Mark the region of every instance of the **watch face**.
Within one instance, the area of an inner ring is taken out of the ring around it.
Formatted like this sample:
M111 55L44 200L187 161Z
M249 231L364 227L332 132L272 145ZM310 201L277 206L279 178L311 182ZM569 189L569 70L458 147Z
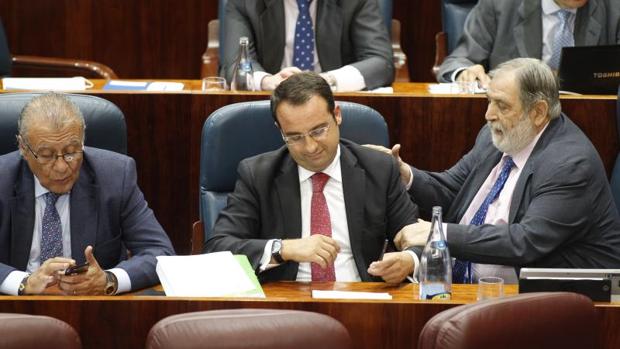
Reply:
M282 246L281 240L275 240L272 245L272 254L279 253L281 249L281 244Z

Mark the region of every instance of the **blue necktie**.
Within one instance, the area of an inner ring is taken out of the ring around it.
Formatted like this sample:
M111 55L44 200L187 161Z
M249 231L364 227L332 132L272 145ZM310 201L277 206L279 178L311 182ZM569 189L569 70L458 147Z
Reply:
M294 44L293 65L303 71L305 70L314 71L314 34L309 9L311 0L297 0L299 14L296 22Z
M572 16L572 12L565 10L560 10L556 12L559 20L559 30L556 31L554 35L552 51L552 55L549 62L549 66L553 69L558 70L560 61L561 53L563 47L570 47L574 46L574 37L569 25L569 20Z
M46 204L42 220L42 231L40 251L40 263L43 264L48 259L55 257L61 256L63 255L62 232L60 216L55 206L56 202L60 195L51 192L47 192L44 197Z
M496 181L488 194L470 222L470 225L476 225L476 226L484 224L488 209L490 204L496 200L504 186L512 168L515 165L513 160L510 156L506 156L504 164ZM473 281L471 270L471 262L457 259L453 267L453 283L472 283Z

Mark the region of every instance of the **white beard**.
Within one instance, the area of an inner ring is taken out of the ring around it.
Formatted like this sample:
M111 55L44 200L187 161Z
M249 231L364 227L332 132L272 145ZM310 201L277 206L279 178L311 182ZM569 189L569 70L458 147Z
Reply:
M525 113L518 122L518 123L508 130L505 130L504 126L499 122L487 122L489 127L491 130L493 145L502 152L511 155L515 154L526 147L535 137L537 133L533 121L532 123ZM501 133L496 132L501 130Z

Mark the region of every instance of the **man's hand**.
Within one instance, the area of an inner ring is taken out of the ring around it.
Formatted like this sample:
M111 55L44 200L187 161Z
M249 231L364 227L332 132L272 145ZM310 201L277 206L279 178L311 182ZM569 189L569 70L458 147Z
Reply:
M395 284L401 283L406 277L412 275L414 270L414 258L407 252L394 252L392 253L386 253L381 261L372 262L367 270L370 275L382 277L386 283Z
M491 78L487 75L483 66L478 64L471 66L460 72L456 78L456 82L472 82L479 81L481 88L487 88Z
M296 67L286 67L279 72L274 75L269 75L264 77L261 81L261 90L270 91L275 89L281 82L285 80L289 77L302 71Z
M331 264L335 261L337 255L340 251L340 247L334 239L318 234L316 234L306 238L296 239L282 240L282 244L281 255L284 260L290 260L298 262L314 262L324 268Z
M24 294L41 294L46 288L55 284L56 280L55 276L59 271L63 271L71 265L75 264L75 260L61 257L55 257L47 260L33 273L28 277L25 289L24 290Z
M366 147L379 151L383 152L394 157L398 161L401 178L402 182L406 185L408 184L411 178L412 174L411 170L410 165L403 161L399 154L400 148L400 144L396 144L390 149L379 145L365 144Z
M431 226L431 222L425 221L419 218L417 223L411 224L404 227L397 233L394 239L394 243L397 249L402 250L406 249L413 246L422 246L426 245L430 230Z
M57 273L59 289L66 295L103 295L106 283L106 275L99 265L93 254L93 250L92 246L87 246L84 253L89 266L89 267L86 273L74 275L65 275L62 273Z

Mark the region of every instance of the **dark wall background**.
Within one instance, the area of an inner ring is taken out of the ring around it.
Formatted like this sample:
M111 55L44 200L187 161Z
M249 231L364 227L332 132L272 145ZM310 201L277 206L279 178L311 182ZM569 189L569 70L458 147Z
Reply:
M196 79L200 74L200 58L206 46L208 21L217 18L217 0L0 0L0 17L4 24L11 52L15 54L67 57L92 60L107 64L122 78ZM441 29L440 0L394 0L394 18L399 19L402 25L401 38L403 49L408 56L410 73L413 81L434 81L430 71L434 57L434 35Z

